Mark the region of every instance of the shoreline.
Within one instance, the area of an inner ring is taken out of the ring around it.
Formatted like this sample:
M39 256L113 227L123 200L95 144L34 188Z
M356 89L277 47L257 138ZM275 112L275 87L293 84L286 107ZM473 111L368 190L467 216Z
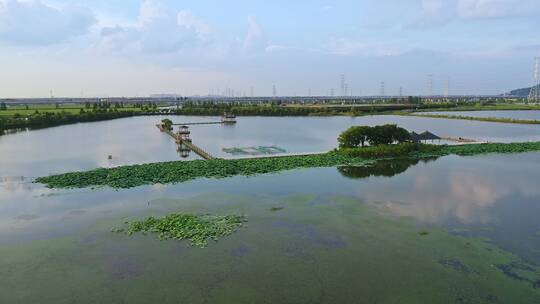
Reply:
M531 125L540 124L540 120L516 119L508 118L486 117L463 116L459 115L430 114L419 114L414 113L410 114L400 114L403 116L423 117L427 118L444 119L463 120L476 121L489 122L500 123L523 124L529 124ZM422 113L421 111L417 113Z
M540 106L534 105L508 105L504 104L475 106L444 104L407 104L354 104L338 105L334 104L326 105L289 105L285 106L275 105L260 105L252 106L248 105L206 106L194 106L190 105L180 109L148 108L131 106L124 108L117 108L111 107L103 109L94 109L82 107L36 108L0 111L0 135L19 129L38 129L89 122L106 121L121 118L144 116L176 115L191 116L219 116L225 111L234 113L240 117L250 116L269 117L313 117L322 116L326 117L339 116L353 117L375 115L390 115L429 116L425 115L417 115L413 113L431 112L436 111L440 112L461 111L494 111L513 110L517 111L540 110ZM491 122L513 122L497 119ZM512 123L522 123L520 120ZM14 113L7 116L8 112ZM534 123L540 125L540 121Z

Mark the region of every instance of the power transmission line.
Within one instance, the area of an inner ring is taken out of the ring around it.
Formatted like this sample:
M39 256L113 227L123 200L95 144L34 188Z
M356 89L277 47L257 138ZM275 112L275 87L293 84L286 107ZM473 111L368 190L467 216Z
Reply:
M530 102L534 102L536 103L540 101L539 96L540 98L539 89L540 91L539 85L540 87L540 76L539 72L540 66L540 57L536 57L535 60L533 71L533 79L534 79L532 88L531 89L529 94L528 99Z

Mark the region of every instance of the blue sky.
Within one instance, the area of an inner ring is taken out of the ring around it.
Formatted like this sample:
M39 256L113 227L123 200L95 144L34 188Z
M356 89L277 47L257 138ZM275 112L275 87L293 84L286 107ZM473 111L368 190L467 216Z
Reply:
M450 94L497 94L510 89L528 86L532 83L533 58L540 55L540 0L442 0L286 1L282 0L266 1L153 0L139 1L115 0L0 0L0 97L47 97L52 89L54 96L137 96L160 93L197 94L222 93L228 88L238 95L249 94L252 86L256 95L270 95L274 83L280 95L328 95L333 88L336 95L340 92L339 75L344 73L351 93L355 95L375 95L380 93L381 82L385 83L385 94L397 94L401 86L405 95L421 95L429 93L429 74L433 80L433 94L445 94L448 81Z

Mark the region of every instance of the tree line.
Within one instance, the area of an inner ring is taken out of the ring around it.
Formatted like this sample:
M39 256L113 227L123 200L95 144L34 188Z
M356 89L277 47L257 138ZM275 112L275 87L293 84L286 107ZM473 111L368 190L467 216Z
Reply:
M317 116L344 115L366 115L386 112L406 110L410 110L410 105L402 104L391 105L385 104L379 104L356 106L288 106L280 105L276 103L272 104L257 104L253 105L231 104L202 103L198 104L192 103L185 103L179 108L172 111L173 113L183 115L220 115L224 112L230 112L234 113L238 116ZM430 108L435 107L435 105L419 105L418 108ZM439 105L436 107L447 107L447 105Z
M104 102L86 103L79 113L73 113L62 111L54 113L36 111L31 114L25 115L15 114L11 116L0 116L0 130L23 128L40 128L73 123L106 120L124 117L150 115L160 115L164 114L177 115L210 116L219 116L226 112L233 113L238 116L317 116L350 115L354 116L374 114L408 109L408 105L381 105L375 104L367 106L289 106L276 104L236 104L194 103L184 100L182 106L175 109L160 109L155 102L130 104L121 102L116 103ZM0 110L7 109L6 103L0 104ZM418 107L432 107L432 105L421 105ZM59 103L56 108L61 109Z
M32 114L23 116L17 113L9 117L0 117L0 130L27 128L39 128L56 126L81 122L89 122L107 120L134 116L139 113L132 111L85 111L82 108L80 112L76 114L67 112L36 112Z
M100 109L122 109L126 107L126 106L130 108L138 108L144 110L157 109L159 105L155 102L139 103L132 103L116 102L112 103L110 102L104 101L102 102L85 102L85 109L99 110Z

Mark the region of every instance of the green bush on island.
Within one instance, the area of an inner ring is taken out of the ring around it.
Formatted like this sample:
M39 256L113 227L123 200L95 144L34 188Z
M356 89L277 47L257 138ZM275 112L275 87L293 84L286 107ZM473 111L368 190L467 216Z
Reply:
M398 125L387 124L387 125L376 126L372 127L368 126L353 126L339 135L338 140L340 148L349 148L364 147L366 143L368 143L373 146L380 145L388 145L396 142L399 143L403 143L410 140L410 133L405 129L396 126Z
M219 237L227 236L233 233L239 228L243 226L247 218L243 215L228 215L224 216L202 215L197 215L178 213L174 213L161 218L149 217L141 221L126 222L127 228L115 228L112 232L124 232L129 235L140 232L144 234L148 233L157 234L160 240L167 240L171 239L178 240L189 240L192 246L203 248L207 246L209 240L217 241Z

